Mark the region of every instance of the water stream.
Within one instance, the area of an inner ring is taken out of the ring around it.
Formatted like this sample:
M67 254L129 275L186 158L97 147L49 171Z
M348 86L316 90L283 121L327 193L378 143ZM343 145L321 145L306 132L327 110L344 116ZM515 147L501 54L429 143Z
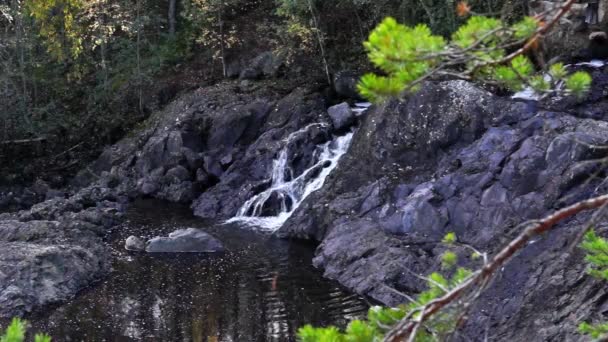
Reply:
M314 245L284 240L257 231L273 231L281 227L306 197L323 186L326 178L336 167L341 156L346 154L354 133L338 136L314 149L309 167L297 174L289 164L294 141L318 124L312 124L290 135L273 163L269 187L245 202L235 217L222 224L205 222L192 216L189 208L151 200L139 201L131 206L127 215L128 220L109 237L113 250L113 272L104 281L81 294L72 301L30 318L35 330L48 332L58 341L293 341L298 328L305 324L345 326L352 319L364 316L369 306L364 298L346 291L336 283L323 278L321 272L312 267ZM146 238L162 236L186 227L200 228L221 240L228 251L220 254L178 254L156 255L141 253L130 253L124 250L124 241L130 234ZM273 200L278 209L272 216L264 215L265 206ZM366 103L355 106L354 111L358 116L370 106Z
M351 319L365 315L368 305L362 297L350 293L334 282L323 278L320 271L312 267L311 262L314 246L280 239L235 224L212 225L192 216L189 208L152 200L147 200L134 203L128 213L128 221L117 229L112 238L113 256L113 273L102 282L85 291L73 300L33 317L28 317L36 331L46 331L54 337L54 341L293 341L298 327L308 323L319 325L336 324L342 327ZM197 227L209 232L224 242L228 252L221 254L187 254L153 255L126 252L123 247L124 239L131 234L147 237L166 234L182 227Z

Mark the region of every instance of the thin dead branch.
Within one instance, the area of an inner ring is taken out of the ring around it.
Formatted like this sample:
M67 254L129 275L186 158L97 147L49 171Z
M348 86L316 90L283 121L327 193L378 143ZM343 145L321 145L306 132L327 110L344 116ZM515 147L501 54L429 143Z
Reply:
M527 228L497 253L489 262L459 285L448 292L417 310L419 314L413 319L414 315L409 315L398 323L385 337L385 341L391 342L406 341L413 341L416 332L430 317L476 288L483 289L488 285L496 272L506 263L534 237L550 230L558 224L582 212L602 207L608 203L608 195L603 195L573 204L527 226Z

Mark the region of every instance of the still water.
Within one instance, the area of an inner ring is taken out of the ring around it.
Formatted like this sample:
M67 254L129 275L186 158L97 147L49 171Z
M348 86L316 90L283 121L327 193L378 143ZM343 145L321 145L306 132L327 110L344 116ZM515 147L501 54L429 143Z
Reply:
M192 216L188 208L146 199L132 205L127 215L127 221L112 234L113 258L113 272L107 279L87 290L72 301L48 310L36 317L30 317L34 330L47 332L57 341L293 341L297 328L305 324L344 326L349 320L365 315L368 305L365 299L347 291L334 282L322 278L320 271L313 268L311 262L314 246L301 243L282 240L234 225L210 225ZM146 238L170 233L178 228L194 227L203 229L221 240L228 251L218 255L192 254L152 255L128 252L123 249L124 239L130 235L139 235Z

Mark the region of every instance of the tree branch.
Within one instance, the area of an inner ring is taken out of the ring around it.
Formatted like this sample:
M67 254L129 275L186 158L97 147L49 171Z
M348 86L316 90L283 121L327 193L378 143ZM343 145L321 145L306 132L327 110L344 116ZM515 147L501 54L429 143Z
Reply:
M515 253L525 247L532 237L536 236L552 229L555 225L584 211L600 208L608 203L608 195L604 195L579 202L558 211L540 220L530 224L525 230L501 250L493 257L491 261L475 272L466 280L462 283L442 296L428 303L419 310L420 313L415 320L411 320L410 316L400 321L385 337L385 341L390 342L394 342L411 340L415 335L416 330L428 319L436 313L451 303L462 297L465 293L477 286L483 289L489 282L499 268L500 268L512 258Z
M532 48L540 39L544 35L551 30L554 25L569 11L573 5L577 0L568 0L560 7L559 12L555 15L550 22L543 26L539 28L536 32L521 48L499 60L489 62L477 65L471 70L470 74L472 74L476 71L482 68L489 66L502 64L507 63L514 59L516 57L526 52Z

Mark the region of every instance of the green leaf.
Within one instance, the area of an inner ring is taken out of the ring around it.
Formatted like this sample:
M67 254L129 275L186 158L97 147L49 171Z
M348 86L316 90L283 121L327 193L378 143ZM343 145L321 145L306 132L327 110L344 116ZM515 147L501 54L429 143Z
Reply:
M36 334L35 337L35 342L51 342L51 337L47 335L43 334Z
M481 41L483 46L495 46L498 41L497 35L488 35L489 32L498 29L502 26L502 22L498 19L479 16L473 16L468 20L466 24L460 27L452 36L452 40L454 44L463 49L471 47L476 42Z
M579 325L578 329L582 334L589 335L593 338L596 339L608 334L608 323L604 323L596 325L592 325L588 323L584 322Z
M589 264L589 274L600 279L608 280L608 240L598 236L592 228L586 233L580 246L587 252L585 259Z
M511 66L516 73L518 77L524 78L529 77L533 73L534 69L533 65L527 57L523 55L517 55L511 62Z
M536 32L538 25L537 20L531 17L527 16L520 21L516 23L511 27L514 32L514 37L519 40L520 39L525 39L529 38Z
M355 320L350 322L346 330L346 336L345 341L350 342L372 342L378 339L378 341L381 337L377 332L375 328L371 326L367 323L359 320Z
M339 331L336 327L319 328L315 328L310 325L306 325L298 330L298 335L299 341L304 342L344 342L345 340L343 335Z
M513 91L517 91L523 89L523 82L522 82L513 68L505 66L500 66L495 69L494 78L498 83L507 88Z
M5 334L0 338L0 342L23 342L25 335L25 321L18 318L13 318L12 322L7 328Z
M449 269L453 268L456 264L458 260L457 256L454 252L448 251L443 254L441 258L442 268L445 269Z
M566 89L576 96L577 98L581 99L586 95L590 88L592 80L591 76L585 72L579 71L571 75L567 78L565 83Z
M456 241L457 240L456 235L454 232L448 232L444 237L442 241L445 244L454 244Z
M537 92L542 93L550 90L551 86L547 80L545 80L545 77L541 75L537 75L531 77L529 82L531 87Z
M567 71L563 63L554 63L549 69L549 73L551 77L555 80L561 80L565 78L567 74Z

